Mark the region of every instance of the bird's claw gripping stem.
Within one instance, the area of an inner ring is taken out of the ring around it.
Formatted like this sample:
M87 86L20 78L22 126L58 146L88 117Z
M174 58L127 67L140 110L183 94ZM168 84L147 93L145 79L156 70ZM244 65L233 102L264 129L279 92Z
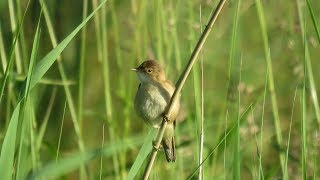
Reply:
M157 148L157 143L154 141L152 141L152 145L155 150L158 151L160 150L161 146L160 144Z
M170 118L165 114L163 114L163 120L164 118L165 122L169 123L167 122L170 122Z

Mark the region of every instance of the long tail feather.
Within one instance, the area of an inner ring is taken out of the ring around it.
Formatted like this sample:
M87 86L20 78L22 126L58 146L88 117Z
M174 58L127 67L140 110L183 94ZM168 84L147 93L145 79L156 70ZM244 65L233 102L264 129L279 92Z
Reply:
M173 123L171 123L167 125L163 138L162 142L162 146L163 146L167 161L170 162L175 162L176 156L175 148L174 131L174 127Z

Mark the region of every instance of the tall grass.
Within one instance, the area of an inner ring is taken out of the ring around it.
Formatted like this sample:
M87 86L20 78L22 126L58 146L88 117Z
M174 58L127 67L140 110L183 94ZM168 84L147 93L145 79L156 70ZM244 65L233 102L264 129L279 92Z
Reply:
M20 34L20 32L23 32L23 31L20 31L19 25L18 27L17 24L15 8L16 9L14 6L13 1L8 1L9 10L10 16L11 29L13 33L19 32L17 33ZM19 74L23 73L22 72L22 63L21 52L19 44L19 38L17 38L17 45L14 47L16 64L17 72ZM20 21L23 22L23 21L24 20ZM19 9L18 7L17 9ZM18 35L17 37L19 37Z
M286 157L285 166L285 170L284 179L288 179L289 178L288 173L288 167L289 151L290 147L291 135L292 130L293 118L294 112L295 102L297 93L297 89L296 87L295 93L293 99L292 111L291 116L289 130L288 138L287 143Z
M104 88L104 92L105 110L106 118L105 120L108 125L109 135L109 140L112 144L117 138L117 137L115 129L116 129L114 117L113 112L112 102L111 95L111 86L112 88L111 81L112 81L110 77L111 71L110 73L109 65L110 61L109 60L109 52L108 47L107 38L106 10L106 6L104 6L103 5L101 13L100 11L101 36L102 40L101 47L100 51L102 52L102 72ZM114 156L112 156L113 165L115 173L115 178L118 179L120 178L120 166L118 154L117 152Z
M233 172L232 179L240 179L241 175L241 153L240 146L241 142L240 135L240 118L241 96L239 88L241 81L242 61L242 57L240 57L239 47L239 29L238 31L239 25L239 13L241 1L239 0L234 8L235 8L233 20L234 23L232 31L231 45L230 49L229 68L229 87L227 111L230 112L230 116L232 121L237 121L236 133L235 137L232 141L232 145L234 149L233 156Z
M19 25L17 29L14 29L15 35L14 34L14 39L10 49L8 65L6 67L5 74L4 72L4 77L1 84L0 99L0 104L2 99L2 98L8 77L12 67L13 62L14 52L14 50L16 54L18 52L17 48L16 48L18 40L22 25L24 18L28 9L28 6L30 1L29 0L25 10L22 20L19 23ZM10 21L12 22L12 26L15 26L15 22L14 18ZM11 6L11 8L9 8L11 13L13 11ZM20 64L20 62L17 62L17 64ZM19 66L21 65L16 65ZM13 22L14 20L14 24ZM17 69L19 69L18 67Z
M29 4L27 0L17 1L4 1L0 3L0 83L0 140L1 144L0 165L1 179L46 179L51 178L74 179L141 179L157 130L146 125L136 116L133 106L133 100L139 82L135 74L128 71L147 59L158 59L164 66L168 79L175 83L187 61L203 26L218 1L146 1L107 1L92 0L56 2L52 1L37 1ZM187 80L181 96L184 119L177 122L175 134L178 160L174 163L166 163L163 151L159 152L150 179L286 179L319 179L319 127L320 122L319 99L319 47L320 37L319 33L320 1L298 0L294 3L287 1L244 0L227 2L203 48L201 64L196 64L191 77ZM203 144L199 145L203 131L205 134ZM42 8L43 17L38 18ZM205 119L204 123L200 124L200 119Z
M30 64L26 81L21 92L22 98L16 107L11 119L8 130L6 133L6 137L2 146L1 154L0 159L0 166L2 171L7 173L2 177L5 179L11 179L12 174L14 150L15 149L16 137L20 139L20 143L18 157L17 171L16 178L20 179L26 176L29 170L26 165L21 163L21 157L25 161L27 161L27 150L28 150L26 146L23 147L24 143L23 142L24 133L28 132L26 128L28 127L27 121L24 120L25 110L26 104L29 92L41 78L44 74L49 68L59 55L66 46L72 39L76 34L86 23L94 14L93 12L89 17L85 19L83 23L77 28L62 42L36 65L33 69L33 65L37 56L37 49L39 41L39 23L38 25L34 42L35 42L32 50ZM5 80L2 85L4 88L5 84ZM7 68L9 69L9 65ZM29 123L29 127L31 126ZM24 155L21 154L24 153Z
M308 152L312 149L307 147L308 141L307 124L310 124L309 120L307 117L307 106L306 93L307 83L308 81L313 106L318 125L318 130L320 126L319 121L320 115L319 106L319 102L317 94L316 85L313 75L313 68L311 62L309 47L308 38L309 34L307 32L307 12L309 12L313 21L313 26L318 36L318 29L317 25L314 21L314 17L312 9L309 2L307 1L303 4L300 2L297 1L297 4L300 24L301 34L304 51L303 50L304 56L304 76L301 95L300 97L301 111L301 168L302 178L307 180L308 174L308 160L310 156ZM315 166L311 171L316 172ZM305 7L303 10L303 6Z
M283 141L280 123L278 104L276 95L274 79L272 63L271 58L271 54L269 44L267 29L266 18L265 20L264 10L262 4L260 0L256 0L257 13L259 18L259 23L260 25L263 43L265 58L267 67L268 75L268 87L271 97L272 106L272 110L273 114L276 137L278 145L281 146ZM284 162L285 158L283 153L281 151L279 154L280 164L282 172L282 176L283 175L285 174L284 169Z
M263 139L264 123L265 125L264 121L265 111L266 99L268 83L268 70L267 70L265 78L265 83L263 96L262 109L261 116L261 120L260 129L261 127L260 134L260 150L258 146L259 160L259 179L264 179L263 166L262 156L263 150ZM285 172L287 172L286 170Z

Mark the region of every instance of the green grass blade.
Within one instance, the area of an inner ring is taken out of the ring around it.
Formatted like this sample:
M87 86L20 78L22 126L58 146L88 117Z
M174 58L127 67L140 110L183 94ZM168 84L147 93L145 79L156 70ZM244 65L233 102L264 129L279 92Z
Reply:
M15 7L13 0L12 1L8 1L8 3L10 18L11 29L14 34L17 29L16 27L17 25L16 15L18 14L19 10L16 9L20 9ZM16 44L14 48L15 58L16 66L16 70L18 74L22 74L22 63L20 43L20 38L17 38L16 42L17 46ZM19 29L20 27L18 27L18 32L19 30L17 37L22 35L23 33L23 28ZM19 4L18 2L16 6L20 5ZM23 24L21 24L21 26L22 28Z
M304 49L304 56L305 60L306 72L305 72L308 79L310 86L309 90L310 88L311 97L315 111L316 119L317 119L318 127L320 127L320 109L318 99L317 91L315 82L313 74L313 70L310 57L310 52L308 47L306 27L306 14L305 16L306 10L304 11L303 12L302 5L301 3L297 1L298 11L301 33ZM315 26L317 25L315 24L314 24Z
M261 118L261 122L260 129L261 127L260 138L260 144L259 166L259 179L265 180L264 176L262 160L263 148L263 141L264 123L265 125L264 119L265 115L266 99L268 83L268 72L267 70L265 78L265 82L263 94L263 101Z
M137 146L141 144L142 144L142 137L138 136L136 137L132 137L128 139L124 139L118 142L117 142L110 144L105 145L103 148L98 148L90 151L84 152L80 152L74 153L70 156L61 158L57 161L54 160L43 167L26 178L28 179L32 179L45 178L43 179L58 177L73 171L77 169L81 166L87 163L91 160L98 158L102 155L106 157L108 157L112 156L117 152L120 150L124 151L129 149L133 146Z
M239 45L238 41L239 33L238 35L239 27L239 13L241 4L241 0L240 0L237 3L236 7L235 5L235 11L233 19L234 24L232 32L232 36L230 52L230 66L231 68L230 77L238 77L235 84L238 88L238 86L241 82L241 76L242 60L243 59L239 58L239 53L238 49ZM238 121L236 129L235 137L234 141L235 141L234 145L233 170L233 179L240 179L241 175L241 157L240 146L241 142L240 137L240 110L241 104L240 92L237 87L238 94L237 100L234 103L232 102L227 103L229 104L228 111L230 107L230 109L232 120L236 120Z
M306 160L307 154L307 139L306 124L307 126L306 119L306 87L307 77L307 73L311 71L309 68L310 63L309 58L309 54L307 38L306 27L306 11L304 11L303 17L303 21L301 21L301 25L304 26L304 31L302 31L303 35L304 49L304 74L303 85L301 94L300 98L301 110L301 143L302 141L301 150L301 161L302 179L305 180L307 179L307 158ZM309 75L309 79L310 81L310 77Z
M62 52L75 36L86 24L99 9L105 4L107 0L104 0L85 20L73 31L55 48L51 51L37 64L36 65L34 69L33 76L33 77L31 80L30 88L32 89L39 81L52 65L56 60L58 57Z
M82 126L83 108L83 98L84 86L85 68L86 50L86 28L85 26L82 30L81 35L81 51L80 49L81 55L80 60L79 75L78 90L79 88L78 99L78 111L77 118L78 116L78 121L80 124L80 129ZM88 0L84 0L83 2L83 6L82 15L84 20L87 15L87 11L88 7L87 8L88 2Z
M25 36L24 29L20 32L19 40L18 44L19 44L21 48L20 49L21 58L19 63L21 64L23 72L27 72L28 62L28 58L26 40ZM23 7L20 0L16 0L16 12L18 21L21 21L22 17L21 7L22 8Z
M65 86L75 85L76 84L75 81L71 80L63 81L56 79L43 78L38 82L39 84L48 85ZM11 77L9 77L13 80L11 81L19 82L23 82L25 79L25 75L21 76L23 75L12 74L14 75ZM4 78L3 77L2 73L1 75L0 73L0 79Z
M109 49L107 39L108 41L107 18L107 11L106 6L103 6L100 14L101 34L102 39L101 43L102 59L102 75L104 87L104 96L105 108L104 106L106 116L105 121L111 126L107 126L109 134L109 140L111 143L115 141L118 137L117 132L114 125L113 126L114 122L113 108L112 104L113 104L111 91L112 87L111 81L112 82L114 82L110 79L111 77L111 70L109 67L110 60L109 59ZM113 157L112 158L115 175L116 179L120 178L120 162L119 155L117 155L121 153L115 153Z
M151 145L152 143L153 138L154 138L156 133L156 129L152 128L152 130L150 130L145 140L144 139L144 143L141 148L137 156L137 157L134 162L130 169L130 170L126 178L128 180L132 180L137 174L143 163L143 162L151 151L152 147Z
M260 26L261 30L264 49L265 57L268 73L268 86L271 97L272 109L272 111L274 119L275 132L278 146L282 145L282 134L281 130L279 113L277 100L274 81L272 64L270 50L268 39L267 27L263 6L261 2L261 0L255 0L256 4L257 12L259 19ZM280 163L282 174L282 175L286 174L284 172L284 167L285 157L284 155L281 151L279 154Z
M301 150L301 161L302 179L306 180L307 179L307 175L306 170L307 172L306 161L306 149L307 151L306 144L307 142L306 137L306 73L305 71L305 76L303 84L303 88L301 93L302 93L300 97L301 111L302 109L301 116L301 143L302 141ZM306 72L306 68L305 66L305 70ZM306 66L306 61L305 64Z
M309 12L310 12L310 14L313 24L314 27L317 35L318 41L320 44L320 33L319 28L316 22L316 18L313 11L310 3L309 0L306 0Z
M208 159L217 149L219 154L219 150L219 149L224 148L224 146L222 147L220 146L226 141L228 141L228 139L233 138L231 137L235 135L235 130L239 124L240 123L242 123L246 118L250 112L253 107L255 106L256 102L252 103L244 110L245 111L241 114L240 119L240 120L234 123L226 130L226 133L224 132L221 137L216 146L210 150L208 154L200 164L194 170L186 179L191 179L199 169ZM220 151L220 152L224 152L222 151Z
M311 96L315 111L316 119L317 119L318 127L320 127L320 110L318 98L317 91L313 74L312 66L310 58L309 50L307 42L305 42L305 55L306 67L306 71L310 86L310 90Z
M13 159L14 155L16 138L17 130L20 108L20 101L14 111L3 143L1 151L0 164L0 168L3 173L1 173L3 179L10 179L13 171L12 167L13 165ZM56 59L79 31L101 7L106 1L105 0L73 31L70 35L66 38L54 49L41 60L34 68L32 76L27 76L30 78L28 82L27 89L31 89L38 83L41 78L51 66ZM6 77L3 82L2 87L4 89ZM10 69L9 64L6 70ZM0 94L3 95L3 89ZM23 94L26 95L26 93ZM10 60L9 63L10 65Z
M68 101L65 101L64 108L62 116L60 130L58 142L57 146L56 155L56 159L55 157L56 161L57 161L59 157L60 148L62 136L63 129L64 125L65 113L67 102Z
M309 49L307 44L305 44L305 53L306 69L307 67L306 71L310 86L310 90L311 96L315 111L317 121L318 125L319 128L320 126L320 110L318 98L317 91L313 74L312 66L310 58Z
M34 63L37 56L38 47L40 35L40 33L39 22L38 25L35 36L30 60L30 64L25 86L22 90L22 98L21 100L16 107L14 111L7 131L5 137L5 139L2 146L0 160L0 169L2 172L2 178L5 179L11 179L11 178L13 171L13 166L15 147L17 135L19 139L19 131L18 127L19 121L23 119L23 115L22 115L24 108L23 108L26 101L27 96L28 98L30 80L32 76L32 72ZM20 161L18 159L17 168L17 177L19 178L20 173L19 169L20 171L19 165ZM21 157L22 148L20 145L19 153L19 157ZM20 106L20 102L21 104L23 106Z
M15 36L10 50L9 59L7 66L5 71L4 78L1 84L0 95L0 104L1 102L4 91L5 86L11 70L13 62L14 52L18 39L20 32L22 29L22 25L27 11L29 6L30 0L29 0L26 7L24 14L20 23L19 24L16 35Z
M102 155L100 159L100 163L99 178L101 180L102 179L103 167L103 159ZM104 147L105 137L105 122L102 127L102 138L101 147L103 148Z
M41 146L41 145L43 141L43 138L47 128L48 121L52 111L54 102L56 98L57 90L56 86L52 91L52 93L50 99L48 103L48 107L46 111L45 116L39 129L39 131L37 135L36 146L36 150L39 154Z
M306 39L304 40L305 52L306 70L310 86L311 97L313 102L314 107L317 120L318 124L318 127L320 127L320 110L318 98L317 94L317 90L314 79L312 67L308 45ZM320 34L319 29L317 25L313 11L311 7L311 5L308 0L305 1L307 1L307 5L312 19L313 25L315 29L319 43L320 43ZM304 33L304 37L306 38L306 32L305 30L301 33ZM303 21L306 21L306 17L304 18L305 20Z
M102 43L101 32L101 28L100 15L96 15L98 16L94 16L95 31L96 39L97 48L96 48L97 50L98 62L102 62L102 52L99 50L102 49ZM93 8L97 7L98 2L97 1L99 0L92 0L92 6Z
M23 97L21 105L20 114L18 121L18 124L21 124L22 126L20 129L18 126L18 134L21 134L21 137L17 137L20 138L20 143L18 157L17 167L16 178L18 179L22 179L26 176L28 169L28 167L24 164L29 161L27 158L29 156L27 143L24 143L24 137L28 137L29 133L28 129L29 130L31 126L30 122L25 116L25 112L29 112L30 111L25 111L31 107L28 105L26 106L28 99L30 87L30 81L32 77L33 68L37 57L39 44L40 36L40 23L42 10L38 19L38 23L33 43L32 51L31 54L27 76L25 83L26 83L24 88L23 91ZM29 125L30 127L27 126Z
M33 75L33 70L36 59L38 54L38 50L40 38L40 23L42 11L41 12L38 21L38 23L34 39L31 55L30 59L29 68L26 80L26 90L23 92L25 92L24 97L27 97L29 92L30 87L30 83Z
M297 89L296 87L294 95L292 108L290 121L289 130L287 144L286 156L285 165L285 171L284 178L285 180L289 179L288 174L288 160L289 156L290 142L291 138L292 126L293 120L294 110L296 98L297 91L298 87Z
M61 159L56 162L56 161L49 163L48 165L37 171L33 174L26 179L30 179L45 178L43 179L58 177L65 174L73 171L80 167L82 165L95 158L100 156L102 152L101 153L101 149L97 149L96 151L92 151L84 153L76 153L66 158Z
M2 29L1 22L0 25L0 56L2 68L3 68L3 72L5 72L7 64L7 59L5 50L5 46L3 40Z
M74 127L77 138L77 141L79 149L83 152L85 151L85 146L83 141L81 127L80 123L77 118L77 112L74 104L75 104L72 98L72 94L71 90L68 86L64 85L64 89L66 94L69 110L70 108L71 117ZM59 45L57 45L53 27L46 6L45 2L42 2L44 7L44 12L46 20L47 25L48 27L51 40L54 47L59 47ZM61 77L63 81L64 82L68 81L65 69L62 63L62 61L59 61L59 55L57 56L58 60L58 67ZM103 1L99 6L95 8L95 11L86 18L83 22L88 21L88 18L91 18L94 12L95 13L99 8L103 7L103 4L107 1ZM84 169L84 167L81 167L80 170L81 174L80 175L80 179L84 179L87 175ZM77 32L80 30L79 28Z
M20 102L19 102L16 107L11 118L5 137L2 146L0 160L0 169L1 179L6 180L10 180L12 179L13 167L14 156L16 139L18 122L19 115L20 109Z

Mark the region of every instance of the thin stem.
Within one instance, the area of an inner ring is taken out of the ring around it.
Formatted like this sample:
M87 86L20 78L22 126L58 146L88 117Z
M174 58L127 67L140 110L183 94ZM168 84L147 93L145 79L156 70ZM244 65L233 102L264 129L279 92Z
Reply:
M102 37L101 43L102 59L102 72L104 88L104 93L105 109L106 117L105 121L110 125L107 126L108 128L110 143L114 142L116 139L116 133L115 129L112 124L112 120L114 117L112 111L113 113L112 101L110 87L111 87L110 82L110 73L108 53L109 55L107 39L108 41L107 20L107 12L106 5L103 5L100 13L100 17L101 39ZM114 169L116 179L120 179L120 168L119 164L118 151L112 156L112 158Z
M0 26L0 57L3 70L3 72L5 72L7 65L7 59L5 50L4 46L5 47L4 45L2 32L1 23Z
M58 142L56 156L56 162L58 161L60 148L61 140L63 129L64 122L65 116L66 107L67 103L67 100L66 100L64 105L64 109L62 119L60 130Z
M81 33L81 54L80 61L79 76L78 91L79 89L78 96L78 116L77 114L79 125L80 125L80 129L82 132L82 128L83 110L83 102L84 86L85 66L86 48L86 26L84 26ZM87 12L88 0L84 0L83 3L82 20L84 20L87 16Z
M9 78L9 74L11 71L12 66L13 62L12 63L13 59L14 53L15 48L18 43L18 39L20 32L22 28L23 21L29 6L30 0L29 0L25 9L25 11L21 21L20 22L15 34L10 50L9 56L9 60L5 70L3 81L2 81L0 89L0 104L1 102L4 91L5 86L8 78Z
M17 28L16 23L16 19L14 11L14 6L13 1L9 0L8 1L8 2L10 17L11 29L14 35L16 32ZM19 41L17 38L17 46L15 46L15 53L16 61L17 73L19 74L23 73L22 72L21 57L19 45ZM22 32L22 29L21 30Z
M261 2L261 0L255 0L256 4L257 12L259 19L260 26L263 44L264 51L265 55L265 59L267 67L266 67L268 71L268 88L270 93L272 108L272 114L273 112L275 130L277 143L278 146L282 146L283 139L282 137L280 119L279 114L279 110L276 95L274 79L270 49L268 39L266 20L264 13L263 6ZM284 172L284 167L285 157L283 152L279 152L279 157L282 174L282 175L286 174Z
M291 134L292 130L293 118L294 113L295 103L297 92L298 87L296 87L294 95L292 108L291 113L290 123L289 127L289 131L287 143L286 157L285 160L285 170L284 179L289 179L288 172L288 162L289 152L290 146Z
M264 124L265 108L266 102L266 98L268 83L268 68L266 72L265 82L264 93L263 100L262 111L261 120L261 124L260 141L260 149L259 153L260 151L259 162L259 179L265 180L264 179L262 164L262 160L263 144L263 134Z
M199 171L199 175L198 179L201 180L203 179L203 168L201 164L201 163L203 160L203 155L204 137L204 78L203 55L203 51L201 51L201 115L200 132L200 144L199 161L199 167L200 165ZM200 6L200 11L199 15L200 23L200 32L202 32L202 15L201 17L202 12L201 5Z
M105 135L105 123L103 123L102 132L102 140L101 147L103 150L104 145ZM100 163L100 175L99 176L100 180L102 179L102 173L103 169L102 171L103 167L103 156L101 156Z
M202 48L205 41L209 34L214 23L221 11L226 1L227 0L221 0L218 5L214 12L212 14L210 18L206 27L200 37L186 67L184 71L180 76L178 83L176 84L176 88L171 99L167 109L164 114L163 121L161 125L160 129L157 135L154 147L151 153L151 155L145 170L144 174L143 179L148 179L149 176L158 150L167 124L167 118L170 119L173 109L173 105L176 104L180 95L181 90L187 78L196 59L199 53Z

